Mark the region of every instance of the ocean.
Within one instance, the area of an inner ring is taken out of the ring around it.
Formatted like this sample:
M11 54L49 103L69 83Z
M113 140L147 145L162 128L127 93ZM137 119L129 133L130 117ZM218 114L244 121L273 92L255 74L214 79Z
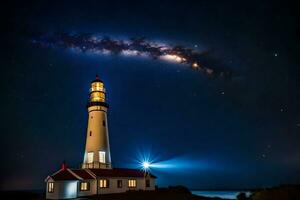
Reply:
M200 196L211 197L217 197L227 199L236 199L236 196L241 192L245 192L248 197L250 194L250 192L244 191L209 191L195 190L191 190L192 194Z

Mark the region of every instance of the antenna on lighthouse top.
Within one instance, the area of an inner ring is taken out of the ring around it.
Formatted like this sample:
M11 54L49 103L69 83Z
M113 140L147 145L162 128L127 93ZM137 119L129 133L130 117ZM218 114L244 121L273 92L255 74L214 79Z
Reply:
M103 84L103 82L100 78L98 74L96 74L96 76L95 80L92 81L92 83L95 82L102 82Z

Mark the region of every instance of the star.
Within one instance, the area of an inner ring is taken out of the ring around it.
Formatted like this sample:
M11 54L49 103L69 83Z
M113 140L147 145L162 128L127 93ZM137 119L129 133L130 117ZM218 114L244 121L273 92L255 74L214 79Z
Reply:
M278 53L274 53L274 56L277 57L278 55Z

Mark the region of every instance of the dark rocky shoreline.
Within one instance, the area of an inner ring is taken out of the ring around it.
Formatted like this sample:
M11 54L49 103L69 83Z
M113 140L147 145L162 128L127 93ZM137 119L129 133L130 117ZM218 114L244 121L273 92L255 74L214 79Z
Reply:
M94 196L78 198L76 199L87 199L94 200L98 199L105 200L170 200L225 200L221 198L212 198L194 195L190 191L190 190L182 186L174 186L176 187L159 188L155 191L130 191L125 193L113 194L109 194L98 196ZM247 197L241 193L238 195L237 200L300 200L300 186L293 186L281 186L277 187L260 189L252 190L252 193L250 197ZM14 199L27 200L44 200L46 195L42 192L32 191L2 191L0 197L1 199L6 200Z
M181 186L174 186L176 187L159 188L154 191L129 191L125 193L112 194L108 194L97 196L98 195L93 196L77 198L77 199L96 200L100 199L103 200L170 200L223 200L225 199L218 198L200 197L202 196L193 195L190 190L185 187ZM8 191L6 192L1 192L1 199L6 200L6 199L35 200L44 200L46 195L42 192L22 191Z

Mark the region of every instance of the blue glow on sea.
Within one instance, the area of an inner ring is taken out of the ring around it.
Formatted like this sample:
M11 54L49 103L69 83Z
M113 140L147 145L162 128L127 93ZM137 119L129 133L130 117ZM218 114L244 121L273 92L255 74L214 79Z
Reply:
M244 192L245 192L248 197L250 194L250 192L244 191L204 191L198 190L194 190L190 192L193 192L191 193L198 196L211 197L217 197L225 199L236 199L236 197L239 193Z

